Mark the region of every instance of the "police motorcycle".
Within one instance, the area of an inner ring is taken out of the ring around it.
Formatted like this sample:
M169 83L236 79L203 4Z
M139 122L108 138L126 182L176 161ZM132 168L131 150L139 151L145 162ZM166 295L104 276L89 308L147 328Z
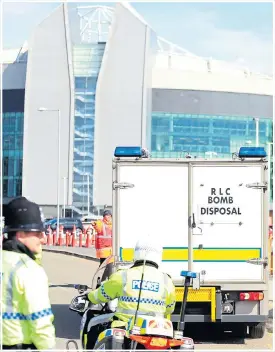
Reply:
M111 327L107 328L99 334L93 350L176 350L194 350L194 343L192 338L184 337L185 319L185 312L187 300L188 289L192 284L192 280L196 278L196 272L181 271L181 276L185 277L184 284L184 294L181 309L180 320L178 323L177 330L174 330L173 323L169 319L139 314L138 312L144 273L144 270L142 275L136 314L125 326ZM103 304L95 305L81 296L89 289L94 290L112 274L115 270L126 269L134 264L131 262L121 262L117 260L115 256L110 256L100 266L94 276L92 286L82 285L74 285L80 295L75 296L72 300L69 309L76 312L82 316L80 328L80 338L83 350L85 349L82 331L86 320L86 316L88 309L94 318L107 313L114 314L116 307L116 300ZM75 340L68 340L66 347L69 351L70 344L74 344L75 348L79 349Z

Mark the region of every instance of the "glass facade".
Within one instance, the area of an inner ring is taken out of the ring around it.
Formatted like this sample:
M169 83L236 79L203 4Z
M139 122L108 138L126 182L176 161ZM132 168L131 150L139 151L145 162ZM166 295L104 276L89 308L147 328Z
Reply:
M86 211L88 202L92 202L93 196L93 191L94 137L95 105L95 97L97 80L105 47L105 43L97 43L93 44L87 44L75 45L73 48L73 55L75 86L75 115L74 148L73 198L73 205L82 212Z
M256 123L251 117L243 116L214 115L192 114L175 114L159 112L152 112L151 139L151 156L157 158L177 158L184 157L188 153L197 157L210 157L231 158L232 154L238 151L241 146L255 146L256 134ZM261 118L259 122L259 146L263 146L268 152L267 143L273 141L273 129L272 118Z
M23 136L24 120L24 116L23 112L4 112L3 115L3 157L2 161L3 179L3 197L7 197L10 198L20 196L22 193L22 173L23 151Z
M178 114L160 113L154 112L152 115L152 133L151 146L152 154L156 157L178 157L187 152L199 157L204 157L211 153L218 157L228 158L235 152L239 150L240 146L247 145L255 145L256 131L256 125L252 118L235 116L216 116L188 114ZM260 119L259 126L259 142L260 146L266 146L266 143L272 141L272 118Z
M269 150L271 156L270 161L270 201L273 202L273 157L274 153L273 144L271 144Z

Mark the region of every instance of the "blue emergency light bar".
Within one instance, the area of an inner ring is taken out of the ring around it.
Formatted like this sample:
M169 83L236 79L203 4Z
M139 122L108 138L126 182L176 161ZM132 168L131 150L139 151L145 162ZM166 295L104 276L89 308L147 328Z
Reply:
M268 155L267 154L265 150L264 147L241 147L239 151L239 157L242 158L264 158Z
M197 276L198 275L194 272L188 271L181 271L181 274L180 275L184 277L196 278Z
M142 157L144 152L143 151L141 147L131 146L133 147L124 147L120 146L115 148L114 156L117 157Z

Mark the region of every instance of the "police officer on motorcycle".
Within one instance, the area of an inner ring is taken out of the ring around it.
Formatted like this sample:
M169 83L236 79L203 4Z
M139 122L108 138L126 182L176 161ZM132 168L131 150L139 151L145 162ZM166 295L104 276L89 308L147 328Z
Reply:
M124 270L120 270L111 275L109 279L102 283L100 287L93 291L83 296L93 304L100 304L109 302L115 299L118 301L116 310L114 314L106 314L93 318L89 315L89 311L86 312L86 320L83 327L82 336L82 342L86 349L93 349L98 336L108 325L111 327L115 320L121 322L121 326L126 326L127 323L136 313L143 269L144 273L142 284L138 310L139 314L160 317L166 317L174 312L175 304L175 288L171 278L159 269L162 259L162 247L148 239L137 241L134 253L134 264L131 268Z

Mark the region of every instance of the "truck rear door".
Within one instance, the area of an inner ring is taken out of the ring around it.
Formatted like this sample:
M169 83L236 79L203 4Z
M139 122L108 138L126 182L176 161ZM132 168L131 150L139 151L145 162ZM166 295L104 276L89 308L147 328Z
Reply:
M257 189L247 187L247 185L258 182L259 184L263 182L263 164L258 164L233 163L216 165L207 164L194 164L192 168L192 208L197 228L192 237L193 255L193 262L192 269L197 272L201 272L205 282L237 282L241 283L245 281L254 282L264 282L264 266L252 264L246 261L253 259L265 257L265 243L264 238L265 234L264 213L264 193L261 188Z
M144 236L150 236L154 237L155 241L162 244L164 251L162 269L173 277L182 281L180 277L180 271L188 269L188 228L187 224L188 214L188 164L152 162L146 160L135 162L117 162L114 174L114 178L117 184L114 194L114 216L115 222L114 226L116 239L115 252L124 260L133 260L133 249L138 239ZM129 183L133 185L133 188L121 189L119 185L124 183Z

